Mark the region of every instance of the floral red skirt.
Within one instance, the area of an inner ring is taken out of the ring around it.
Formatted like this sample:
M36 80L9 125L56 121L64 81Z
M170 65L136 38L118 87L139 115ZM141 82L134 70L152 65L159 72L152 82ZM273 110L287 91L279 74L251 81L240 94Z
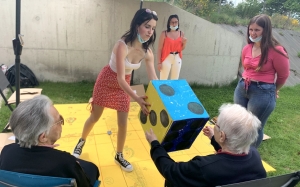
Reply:
M102 69L97 78L96 82L94 86L93 95L93 99L92 104L95 104L103 107L107 107L122 112L129 112L130 102L130 97L119 85L117 79L117 73L116 73L111 69L109 65L107 65ZM129 75L125 75L125 79L129 86L130 83L131 75L131 74Z

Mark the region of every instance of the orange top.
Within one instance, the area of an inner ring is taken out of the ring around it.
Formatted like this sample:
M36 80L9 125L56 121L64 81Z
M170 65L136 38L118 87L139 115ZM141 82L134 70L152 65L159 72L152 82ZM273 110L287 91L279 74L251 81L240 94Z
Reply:
M180 58L182 58L182 37L180 36L176 39L175 40L166 36L164 40L164 42L161 54L160 62L163 62L170 53L171 52L179 52ZM181 36L181 33L180 34Z

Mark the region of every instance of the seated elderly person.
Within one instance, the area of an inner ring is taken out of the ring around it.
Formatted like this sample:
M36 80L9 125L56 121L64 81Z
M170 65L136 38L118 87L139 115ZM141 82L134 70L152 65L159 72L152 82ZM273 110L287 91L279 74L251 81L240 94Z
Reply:
M211 138L211 141L217 151L215 154L204 156L196 156L191 160L187 162L181 162L177 163L173 160L170 157L163 147L161 146L152 130L150 132L146 132L146 138L151 145L151 149L150 154L157 168L165 179L165 186L170 187L209 187L234 183L263 178L266 178L266 172L264 168L259 154L255 148L250 146L258 136L257 129L260 128L260 120L251 113L239 105L235 104L225 104L220 107L219 111L218 122L213 129L208 127L203 130L205 134Z
M99 175L98 167L93 163L77 159L67 152L54 149L55 145L54 143L61 137L62 127L64 120L53 105L52 101L46 96L40 95L19 104L12 114L9 122L12 130L15 136L18 140L18 144L14 143L5 146L2 151L0 157L0 169L4 170L29 174L68 178L75 178L78 186L83 187L93 186Z

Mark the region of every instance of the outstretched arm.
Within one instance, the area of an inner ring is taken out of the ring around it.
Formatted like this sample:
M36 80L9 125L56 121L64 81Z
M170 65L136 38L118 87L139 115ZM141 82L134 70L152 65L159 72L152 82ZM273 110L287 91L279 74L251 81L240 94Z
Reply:
M158 68L157 66L159 72L161 69L161 63L162 63L161 59L162 49L164 44L165 36L165 32L167 31L163 31L160 36L158 46L157 54Z
M126 45L125 44L121 42L117 42L114 48L114 52L116 55L116 62L117 76L117 80L120 87L130 96L134 99L137 99L138 96L134 93L128 84L125 79L125 66L124 61L126 57L127 53Z
M151 157L157 168L161 174L166 180L168 184L172 184L178 186L192 186L196 183L193 182L196 181L199 186L207 186L207 185L204 179L205 175L204 176L201 170L201 157L196 156L191 160L187 162L181 162L177 163L171 158L163 147L157 140L155 135L151 128L150 131L145 133L147 141L151 144L151 149L150 151ZM200 183L202 177L203 184Z
M115 45L114 50L114 51L116 55L116 60L117 74L117 78L119 86L132 98L140 105L143 112L143 113L148 114L149 112L147 108L147 107L149 104L143 100L147 97L143 96L141 97L136 94L130 87L126 81L125 78L125 66L124 61L126 57L127 53L126 45L124 43L120 42L119 42Z
M187 39L184 35L183 31L181 31L182 33L181 37L182 35L182 50L184 50L186 46L187 40Z
M148 79L151 80L156 80L158 79L155 71L154 64L154 56L152 50L149 48L148 47L147 53L145 58L146 68L148 76Z

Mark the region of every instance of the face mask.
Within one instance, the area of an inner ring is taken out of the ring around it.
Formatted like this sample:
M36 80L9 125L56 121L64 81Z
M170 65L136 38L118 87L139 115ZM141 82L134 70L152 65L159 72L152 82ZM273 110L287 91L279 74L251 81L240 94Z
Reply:
M178 25L176 26L170 26L170 29L173 30L177 30L178 29Z
M137 37L140 43L144 43L148 41L150 39L146 40L143 40L139 33L137 33Z
M261 41L262 37L263 36L260 36L254 39L250 36L249 35L249 39L253 42L255 43Z

